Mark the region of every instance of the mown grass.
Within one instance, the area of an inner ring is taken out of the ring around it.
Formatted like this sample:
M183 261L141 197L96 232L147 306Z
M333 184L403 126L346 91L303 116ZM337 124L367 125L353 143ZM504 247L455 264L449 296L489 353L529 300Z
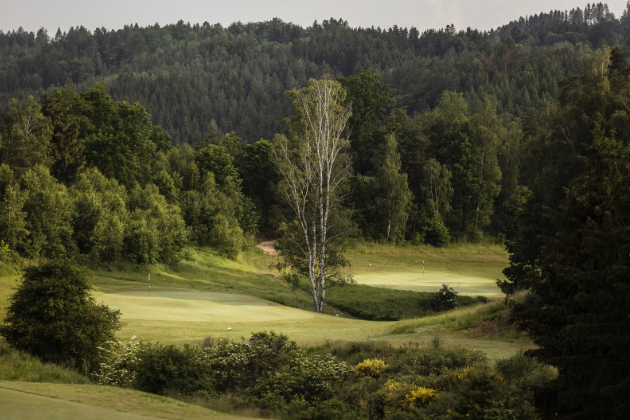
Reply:
M97 385L79 385L14 382L0 381L0 407L2 407L2 418L13 419L46 420L86 419L95 420L144 420L161 419L184 420L190 419L211 420L230 420L251 419L251 417L229 415L169 398L128 389Z
M509 264L508 255L504 247L497 245L464 243L451 245L443 248L438 248L426 245L412 246L413 245L400 246L384 243L358 242L347 251L346 255L351 265L347 271L357 275L378 272L422 272L423 262L426 272L443 272L481 278L497 278L502 277L502 270Z
M493 354L488 357L507 356L528 343L523 340L500 334L474 333L466 329L463 314L474 309L460 309L443 315L397 322L375 322L348 318L389 319L404 319L428 315L425 304L429 294L363 286L333 287L328 289L325 315L313 314L311 294L302 288L295 289L277 276L270 273L269 263L276 259L255 251L242 252L237 261L225 260L206 248L191 252L191 258L171 267L159 266L141 267L125 264L94 269L95 296L111 306L122 310L122 327L118 335L123 340L135 335L153 342L172 343L200 342L207 336L240 338L265 329L283 333L301 344L314 344L329 340L357 341L362 340L383 340L400 345L410 341L430 341L437 332L455 344L485 348ZM460 245L442 249L427 247L400 247L378 244L360 244L347 253L352 261L362 256L376 262L378 271L392 260L400 260L402 266L407 259L420 258L423 252L432 253L444 264L472 266L476 263L504 264L504 253L499 247ZM17 283L16 276L0 277L0 312L5 310L8 297ZM151 274L151 299L147 300L149 274ZM463 304L473 302L475 298L460 296ZM333 312L342 312L340 317L331 316ZM459 329L447 326L460 323Z
M98 292L112 293L148 291L150 273L151 277L150 282L153 290L163 288L191 289L205 291L247 295L292 307L310 310L312 306L312 298L302 291L293 289L285 282L263 268L255 266L251 261L261 262L265 259L261 252L251 250L241 254L238 260L233 261L220 257L210 249L199 249L191 252L190 258L172 266L157 265L140 267L132 265L120 265L94 270L93 281Z

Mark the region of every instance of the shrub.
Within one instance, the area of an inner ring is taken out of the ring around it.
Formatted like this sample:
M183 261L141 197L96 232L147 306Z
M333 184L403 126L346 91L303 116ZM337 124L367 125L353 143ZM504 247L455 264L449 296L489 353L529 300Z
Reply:
M213 373L218 391L224 391L241 388L242 389L254 386L257 382L288 369L294 366L301 354L295 342L289 340L287 336L273 332L265 332L253 333L249 340L239 343L227 340L220 340L215 347L205 348L203 354L204 362Z
M142 347L138 353L138 359L136 365L136 376L135 380L137 388L143 391L163 395L167 394L196 395L203 394L208 395L214 393L214 387L213 373L204 361L202 349L186 345L181 348L173 345L150 345Z
M457 306L458 300L458 292L454 288L450 287L446 284L443 284L441 289L439 289L433 297L431 303L432 309L439 312L447 310L453 309Z
M450 240L448 229L441 221L435 220L428 220L426 225L424 229L424 243L437 247L443 247L447 246Z
M301 399L309 403L313 403L331 399L337 392L341 384L351 371L346 363L338 361L334 357L329 355L323 358L318 356L308 357L300 355L289 369L270 377L249 392L264 399L281 397L284 402L290 402L296 399Z
M394 410L406 410L410 408L410 404L408 398L410 394L416 387L412 384L405 382L401 382L392 380L388 380L382 388L377 392L382 400L384 416L389 417Z
M422 387L418 387L416 390L412 390L406 397L406 401L410 406L414 406L423 407L432 403L438 400L438 392L433 389L429 388Z
M0 261L4 261L7 260L10 255L10 250L9 246L4 240L0 240Z
M44 360L59 363L66 363L86 371L96 370L100 361L101 353L97 347L105 347L109 341L114 341L114 332L119 326L119 311L110 310L107 306L97 304L89 294L91 287L84 272L70 261L52 261L26 270L21 286L10 299L10 304L5 322L0 329L0 333L10 345L19 350L23 350Z
M111 385L125 388L134 386L137 372L136 371L137 365L139 361L138 352L140 348L140 342L134 341L136 337L135 335L126 343L119 341L110 343L109 348L99 348L105 353L104 360L100 363L98 372L94 375L100 385Z
M355 374L358 379L363 379L367 377L377 378L381 376L382 372L387 366L383 360L377 359L367 359L362 362L356 365L354 370Z

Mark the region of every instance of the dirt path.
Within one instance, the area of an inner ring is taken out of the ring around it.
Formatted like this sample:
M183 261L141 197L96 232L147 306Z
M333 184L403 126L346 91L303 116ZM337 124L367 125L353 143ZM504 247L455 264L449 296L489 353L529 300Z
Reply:
M273 240L275 241L269 241L263 242L257 245L266 255L277 256L278 254L276 250L275 251L275 246L277 241Z

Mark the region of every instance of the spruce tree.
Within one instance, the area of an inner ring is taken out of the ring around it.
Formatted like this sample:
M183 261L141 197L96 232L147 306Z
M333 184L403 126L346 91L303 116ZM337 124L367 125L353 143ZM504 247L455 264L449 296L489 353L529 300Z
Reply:
M602 419L625 418L630 408L630 354L627 350L630 343L630 245L630 148L615 139L600 135L595 138L585 172L576 179L566 193L566 198L558 210L548 210L547 217L555 233L544 238L543 255L540 271L530 274L531 294L523 303L515 305L515 313L540 348L529 352L541 361L557 367L559 374L555 384L559 399L551 414L557 413L564 418L579 419Z

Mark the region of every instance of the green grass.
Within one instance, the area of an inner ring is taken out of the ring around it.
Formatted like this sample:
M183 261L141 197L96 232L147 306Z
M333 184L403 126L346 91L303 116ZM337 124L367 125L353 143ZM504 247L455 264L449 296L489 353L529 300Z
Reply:
M444 327L444 316L397 322L376 322L351 318L356 316L368 317L395 309L394 317L422 316L424 309L408 309L415 304L418 308L427 294L416 294L390 289L377 289L364 286L328 288L326 314L315 314L312 310L312 297L303 290L295 289L279 278L269 273L269 263L275 259L253 251L243 253L236 262L224 259L207 250L198 250L192 253L192 258L172 267L157 266L141 267L125 265L94 270L95 297L122 312L122 327L118 335L125 340L134 335L152 342L173 343L201 342L206 336L239 338L258 331L271 330L285 334L300 344L314 344L329 340L359 341L364 340L383 340L397 345L407 342L427 342L434 338L436 331L454 344L489 349L496 356L508 356L527 343L508 341L509 337L474 336L468 332ZM353 272L362 273L369 269L360 262L372 261L374 271L382 273L396 268L409 271L417 259L424 258L435 265L454 272L466 268L476 274L489 270L484 264L496 270L507 262L505 254L499 247L460 245L442 249L427 247L399 247L375 244L359 244L348 252ZM8 296L16 283L16 276L0 277L0 307L5 309ZM444 315L457 318L473 308L467 308ZM148 274L151 274L151 296L148 289ZM338 309L343 313L340 317L330 315ZM349 314L344 308L358 308ZM407 326L421 324L414 328Z
M346 271L354 276L357 283L376 287L428 292L437 291L442 284L447 284L456 289L460 294L494 296L500 296L500 291L496 285L496 280L504 278L502 271L509 263L507 252L500 245L458 244L443 248L436 248L429 246L397 246L389 244L367 243L360 242L347 251L347 256L351 265Z
M367 286L362 284L350 284L348 285L331 287L327 288L327 302L343 313L362 319L380 321L391 321L422 317L435 314L431 307L431 303L434 293L397 290L396 289ZM468 296L459 296L459 306L466 306L479 303L479 299ZM299 286L304 290L310 290L310 283L304 279Z
M95 298L122 312L122 327L118 334L122 340L135 335L148 341L168 344L200 343L208 336L238 339L259 331L270 330L285 334L300 345L317 345L322 352L327 343L363 342L374 351L408 345L430 346L437 335L446 346L463 346L483 351L491 361L502 359L533 346L527 338L509 333L489 334L487 327L503 322L503 309L499 303L471 306L439 315L394 322L375 322L348 317L344 308L357 307L351 315L366 317L396 308L393 316L406 318L411 306L424 304L429 294L395 290L396 282L390 279L387 290L364 286L334 287L328 290L327 314L313 313L311 296L303 290L295 289L269 272L268 263L274 259L252 251L242 254L237 261L224 260L206 249L192 253L192 259L171 267L158 266L144 267L122 265L94 270ZM7 419L52 419L81 418L114 420L139 419L207 419L236 418L197 406L144 393L90 384L88 379L74 372L52 365L41 364L38 360L0 345L0 404ZM362 274L375 275L417 273L417 260L421 258L447 273L489 278L506 264L505 253L496 247L461 246L443 249L424 247L393 247L385 245L362 244L351 250L348 255L353 265L350 269L359 279ZM19 283L19 276L11 273L0 278L0 315L4 316L9 296ZM330 314L338 309L344 312L339 318ZM151 294L148 288L148 274L151 274Z
M27 354L11 348L4 342L0 341L0 380L31 382L65 383L70 384L88 384L90 381L84 376L74 371L49 363L43 363L38 359Z
M393 323L379 323L333 316L325 314L317 314L312 311L293 308L245 295L206 292L190 290L154 289L149 296L148 291L104 294L97 296L99 300L122 312L122 328L118 336L126 339L133 335L152 342L173 343L201 342L206 336L239 338L258 331L271 330L288 335L292 339L302 344L317 342L344 337L350 340L362 340L368 337L386 334Z
M188 419L213 420L237 420L252 417L233 416L164 397L131 390L97 385L77 385L15 382L0 381L0 403L3 418L19 420L56 420L79 419L102 420L140 420L163 419L183 420Z
M269 272L263 254L252 250L242 254L236 262L220 257L210 250L203 249L192 252L191 257L170 268L162 265L140 267L132 265L123 265L95 270L93 281L98 292L105 293L137 292L148 291L148 276L151 275L151 290L162 288L191 289L204 291L246 295L297 308L312 309L312 300L307 294L291 288L288 284Z

